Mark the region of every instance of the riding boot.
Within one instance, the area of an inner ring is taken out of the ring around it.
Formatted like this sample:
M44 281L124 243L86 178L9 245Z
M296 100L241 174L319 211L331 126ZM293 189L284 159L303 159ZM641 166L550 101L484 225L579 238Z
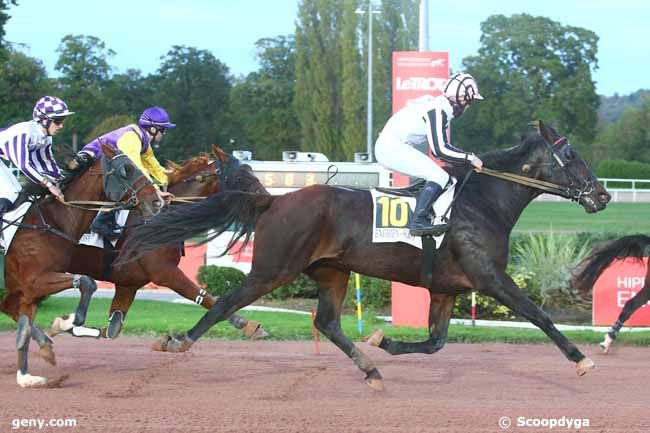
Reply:
M112 210L114 211L99 212L92 223L90 229L91 231L101 235L110 240L118 239L122 233L122 228L118 225L116 220L117 210Z
M446 232L450 226L447 222L433 225L431 217L432 211L432 206L442 193L443 191L442 187L435 182L427 181L420 193L413 216L413 219L410 226L410 234L413 236L421 236L430 235L437 236Z

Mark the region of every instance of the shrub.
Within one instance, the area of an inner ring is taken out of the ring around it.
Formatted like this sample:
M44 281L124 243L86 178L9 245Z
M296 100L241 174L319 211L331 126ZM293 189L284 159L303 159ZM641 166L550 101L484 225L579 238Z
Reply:
M514 274L521 274L529 283L523 288L531 298L542 306L549 297L568 292L570 287L571 270L589 254L589 242L580 241L576 235L562 235L552 232L546 234L528 234L522 241L515 244L513 248L513 259L511 268Z
M361 298L362 309L381 309L391 304L391 282L389 281L377 278L362 275L360 276ZM356 307L356 279L353 273L349 280L348 285L348 289L345 301L345 305L354 308Z
M243 272L235 268L227 267L221 267L213 265L200 266L197 278L198 282L205 287L208 292L214 296L222 296L238 286L242 283L246 276Z
M304 274L301 274L297 279L290 283L276 289L267 295L269 298L274 299L301 298L317 298L318 288L315 282Z
M641 179L650 179L650 164L635 161L617 160L603 160L598 166L597 173L598 177L605 178ZM642 184L637 187L647 187L647 184ZM622 187L630 187L629 183L628 185L619 185ZM614 184L609 185L610 186L620 186L618 185Z

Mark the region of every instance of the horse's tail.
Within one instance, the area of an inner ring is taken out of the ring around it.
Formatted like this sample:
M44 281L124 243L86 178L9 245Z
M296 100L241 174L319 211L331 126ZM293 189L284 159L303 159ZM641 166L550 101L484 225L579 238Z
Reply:
M628 257L640 260L644 257L644 253L646 249L650 244L650 237L642 234L637 234L624 237L610 243L599 249L589 258L581 272L576 276L575 280L580 291L588 291L605 269L615 259Z
M232 231L233 235L226 249L222 255L229 251L237 241L243 238L242 249L247 244L254 230L258 217L270 207L275 197L268 195L256 194L237 191L230 191L216 194L199 203L175 207L155 217L150 221L135 228L128 237L120 253L118 264L133 260L162 245L178 243L193 237L204 235L206 231L212 230L207 238L200 243L205 243L228 231Z

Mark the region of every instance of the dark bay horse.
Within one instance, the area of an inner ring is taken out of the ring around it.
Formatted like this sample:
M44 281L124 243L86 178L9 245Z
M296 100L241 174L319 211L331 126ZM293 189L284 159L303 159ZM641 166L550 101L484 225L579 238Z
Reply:
M316 281L319 287L319 302L315 321L316 327L353 360L366 375L366 383L374 389L383 389L382 377L370 359L343 334L340 324L341 307L344 300L350 271L416 286L424 286L421 276L422 251L405 243L372 243L373 209L370 192L346 188L316 185L282 196L266 196L236 192L220 193L199 204L189 206L155 217L150 225L140 226L122 251L126 261L132 252L187 238L211 228L218 233L230 228L246 241L254 229L255 244L251 271L241 286L224 296L185 335L164 337L167 351L185 351L212 326L265 294L305 273ZM506 273L509 234L524 209L542 191L527 186L480 174L472 177L459 195L451 221L451 228L432 266L434 278L430 289L431 297L428 340L416 343L400 342L375 334L370 341L392 354L413 353L434 353L444 346L456 296L471 290L493 297L543 330L556 344L568 359L577 364L577 371L581 376L595 365L554 326L548 316L534 304ZM589 213L603 210L611 197L565 138L538 121L539 133L525 139L517 146L480 155L486 166L501 172L513 173L557 185L556 194L575 200ZM460 178L470 169L456 168L454 174Z
M631 258L641 261L646 254L646 250L650 243L650 237L642 234L637 234L623 237L598 249L584 261L582 270L574 279L576 287L582 293L590 291L598 278L607 267L617 258ZM599 344L604 353L608 353L620 330L633 313L647 303L650 299L650 265L645 276L644 284L641 290L625 303L624 307L615 323L605 335L604 341Z
M93 278L113 282L115 286L115 294L109 312L108 326L99 330L93 330L74 328L69 317L56 318L49 335L55 335L66 330L77 337L90 334L112 339L119 335L128 311L134 300L137 290L151 282L169 288L184 297L208 309L214 305L216 298L190 280L178 266L182 255L182 245L167 245L150 252L136 261L116 266L111 266L117 252L79 244L74 249L68 272L85 274ZM243 164L214 145L213 152L216 159L211 161L207 155L195 157L181 166L170 163L169 189L182 204L184 197L198 198L207 196L222 190L237 190L267 194L263 186L253 174L249 166ZM264 338L268 335L258 322L233 314L229 319L230 323L252 339ZM124 234L116 246L118 250L131 233L129 226L135 225L136 215L131 215L127 221Z
M75 326L84 323L90 299L96 288L95 282L86 275L66 273L73 255L72 252L77 241L89 226L96 212L77 206L63 203L44 197L36 201L28 211L12 242L5 259L6 296L0 305L0 310L17 321L17 344L18 360L17 383L23 387L57 386L63 378L51 381L44 377L29 375L28 370L28 352L30 336L39 344L42 357L54 364L52 340L33 324L39 301L47 296L72 287L81 290L81 299L74 318ZM144 217L148 218L159 212L164 203L155 187L126 155L103 145L104 157L84 171L65 181L64 191L66 201L97 201L106 197L117 202L121 200L120 208L138 208ZM107 185L107 194L103 186Z

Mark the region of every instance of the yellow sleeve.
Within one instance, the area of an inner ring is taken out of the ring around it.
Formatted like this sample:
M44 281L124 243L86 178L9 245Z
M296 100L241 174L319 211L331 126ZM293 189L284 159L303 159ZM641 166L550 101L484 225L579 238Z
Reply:
M160 164L155 156L151 147L149 147L145 153L141 155L142 162L149 172L157 181L163 185L167 185L168 181L167 175L164 169Z
M151 180L151 175L143 163L140 152L142 147L141 140L135 132L129 131L122 136L117 142L117 148L128 156L131 161Z

